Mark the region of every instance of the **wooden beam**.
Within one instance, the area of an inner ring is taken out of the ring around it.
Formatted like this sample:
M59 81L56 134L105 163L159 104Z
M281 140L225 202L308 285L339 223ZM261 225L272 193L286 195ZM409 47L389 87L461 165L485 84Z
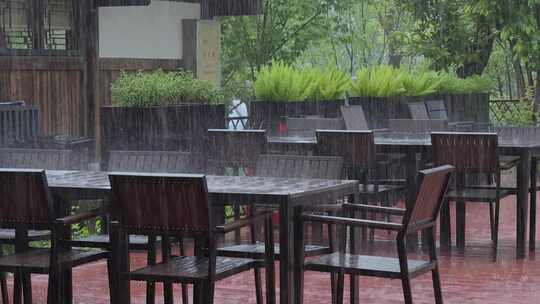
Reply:
M124 70L128 71L147 70L151 70L162 69L168 71L177 70L183 67L182 60L178 59L148 59L126 58L99 58L99 70L104 71L113 71Z

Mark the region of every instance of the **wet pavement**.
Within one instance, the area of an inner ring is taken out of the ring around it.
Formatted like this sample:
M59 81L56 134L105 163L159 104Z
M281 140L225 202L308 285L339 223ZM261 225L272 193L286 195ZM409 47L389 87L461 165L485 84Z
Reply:
M540 261L536 261L536 253L531 253L523 260L515 260L515 206L514 197L509 197L501 203L500 240L497 261L493 263L489 229L489 221L488 204L467 204L467 244L464 252L441 252L440 263L444 303L504 303L508 304L525 303L540 303ZM105 261L78 267L74 272L74 303L89 304L102 304L109 303L109 295L106 266ZM255 303L253 272L247 272L216 283L215 303L226 304L248 304ZM400 281L362 277L360 281L360 303L377 303L384 304L403 303L403 299ZM328 274L308 272L305 279L305 303L316 304L330 304L330 287ZM414 303L434 303L431 281L431 275L427 274L412 280ZM383 255L393 255L394 249L391 240L392 236L382 232L376 235L376 242L364 250L368 253ZM32 276L34 303L46 303L47 276L36 275ZM132 295L131 299L134 304L145 303L145 284L134 282L131 287ZM145 265L145 253L134 253L132 257L132 266L137 267ZM179 286L175 286L175 303L181 303ZM163 303L159 286L157 303ZM8 282L11 291L12 283L10 278ZM540 251L540 241L537 246Z

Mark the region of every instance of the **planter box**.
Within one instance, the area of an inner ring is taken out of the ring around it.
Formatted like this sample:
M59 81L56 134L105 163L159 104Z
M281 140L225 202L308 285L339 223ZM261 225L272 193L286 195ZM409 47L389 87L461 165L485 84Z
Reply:
M206 131L210 128L225 128L225 105L195 104L182 104L175 106L151 107L146 108L105 106L101 108L101 150L102 160L106 161L108 152L112 150L151 150L174 151L188 151L199 152L205 149L204 144L206 140Z
M250 123L253 127L266 129L268 134L276 134L278 131L278 123L286 116L320 115L326 117L340 117L340 106L344 104L344 100L336 100L334 101L306 102L273 102L261 101L251 102L249 106L249 117L251 121Z
M410 118L407 102L434 100L444 100L448 116L450 121L472 121L484 123L489 123L489 94L462 94L458 95L433 95L418 97L353 97L349 98L349 104L354 105L362 105L370 128L377 129L388 127L388 119L403 119ZM278 129L278 125L284 116L319 115L323 117L337 117L341 116L339 107L344 104L344 100L337 100L335 101L313 102L273 102L259 101L250 103L249 113L252 126L258 127L266 129L271 134L276 134Z

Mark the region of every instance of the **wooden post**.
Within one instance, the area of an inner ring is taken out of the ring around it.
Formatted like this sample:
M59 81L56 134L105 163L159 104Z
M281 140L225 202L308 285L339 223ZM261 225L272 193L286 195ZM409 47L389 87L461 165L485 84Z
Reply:
M94 137L96 144L94 151L95 155L99 160L99 148L100 142L99 133L99 113L100 103L97 97L98 93L98 66L99 62L98 17L98 0L86 1L80 4L79 11L80 16L78 25L80 34L79 43L79 47L81 54L84 59L84 65L81 77L82 83L81 98L85 104L86 131L84 134L89 137Z

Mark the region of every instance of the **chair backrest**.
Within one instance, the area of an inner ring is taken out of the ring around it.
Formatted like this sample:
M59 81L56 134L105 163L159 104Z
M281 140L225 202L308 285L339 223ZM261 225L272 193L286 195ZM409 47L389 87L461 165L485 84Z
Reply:
M435 168L419 171L419 181L415 199L413 203L407 210L403 220L404 229L399 237L405 237L406 232L431 225L435 225L436 220L440 210L454 168L449 165L444 165Z
M425 105L430 119L439 119L448 120L448 117L444 100L429 100L425 102Z
M436 119L391 119L387 122L389 123L388 129L392 132L400 132L423 133L427 133L435 131L448 131L448 123L446 120Z
M51 170L75 170L82 169L86 165L80 163L76 152L72 150L33 149L0 149L0 166L11 168L31 168Z
M163 151L110 151L107 169L110 171L137 172L158 172L181 173L192 173L192 166L190 160L190 152Z
M0 107L0 147L7 147L11 146L15 143L23 143L36 140L39 134L39 108L36 106L6 105Z
M290 136L313 137L315 136L315 132L317 129L332 130L341 130L345 129L345 124L343 119L339 118L314 118L310 117L304 118L291 117L287 117L286 120L288 135Z
M407 102L407 106L409 110L411 118L414 119L423 119L425 120L430 119L426 106L424 102Z
M368 123L362 107L361 105L352 105L350 106L341 106L340 108L345 124L347 130L369 130Z
M344 167L347 173L351 169L355 171L360 170L367 172L376 165L376 150L373 131L351 131L317 130L317 154L323 156L333 156L342 157L344 161Z
M215 162L221 166L230 167L255 167L258 156L266 152L267 147L266 130L237 130L215 129L208 129L208 150L210 154L210 158Z
M5 226L27 225L31 227L48 227L52 218L56 215L55 210L48 187L46 177L43 170L18 169L0 169L0 225Z
M294 178L332 179L340 179L343 166L343 157L337 157L305 156L283 155L262 155L258 158L255 176L271 177Z
M433 150L433 158L436 165L443 165L448 164L454 166L457 172L466 173L496 173L499 169L499 162L498 139L497 134L491 133L462 133L432 132L431 139Z
M133 233L162 233L167 232L193 234L210 233L210 213L205 175L158 174L146 173L111 173L109 177L113 196L113 213L126 231Z

